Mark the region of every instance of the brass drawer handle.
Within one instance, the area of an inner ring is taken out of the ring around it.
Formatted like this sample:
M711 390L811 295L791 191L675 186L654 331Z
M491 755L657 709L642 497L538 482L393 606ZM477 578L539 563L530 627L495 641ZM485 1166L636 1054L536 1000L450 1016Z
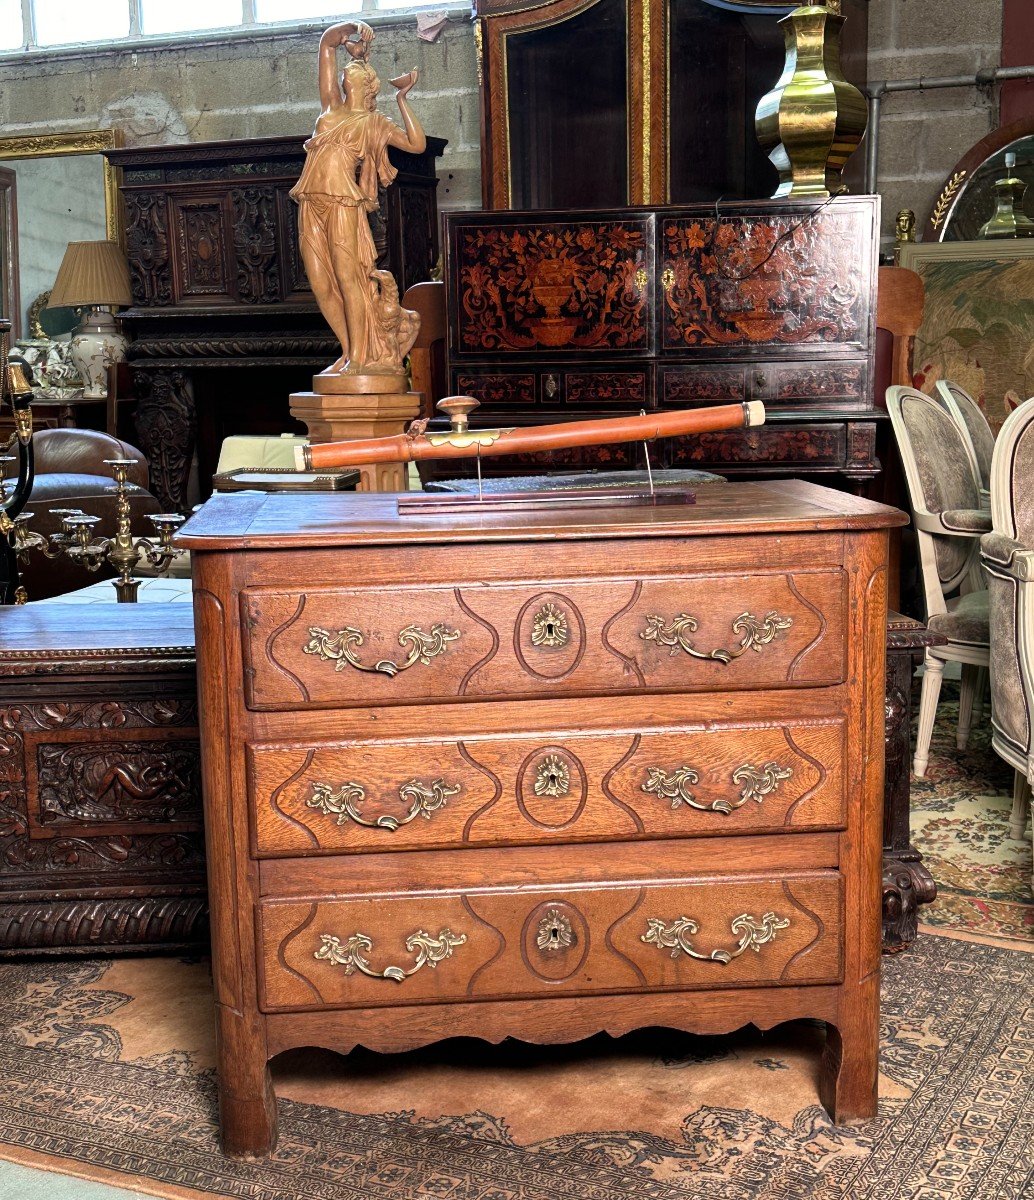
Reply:
M647 918L647 933L641 936L641 941L671 951L671 958L676 959L682 953L702 961L712 961L726 965L749 949L759 954L761 946L775 939L777 931L789 927L790 921L768 911L759 919L745 913L734 918L731 923L731 930L734 935L739 935L739 942L734 950L715 949L709 954L703 954L694 949L688 938L700 931L696 921L682 915L669 925L659 918Z
M730 814L751 799L760 804L765 796L775 791L780 783L793 777L793 769L771 761L758 768L746 763L739 767L731 775L732 783L743 785L737 800L718 798L709 804L699 803L690 788L699 783L699 774L691 767L684 764L670 773L658 767L646 767L647 777L641 787L642 791L671 801L672 810L684 804L700 811Z
M447 928L442 928L436 939L421 929L411 935L405 941L406 951L417 955L414 965L407 969L397 966L390 966L379 972L374 970L364 955L372 950L372 938L360 932L353 933L343 944L338 937L327 934L320 935L321 947L314 954L314 959L326 961L333 966L343 966L345 975L351 975L357 970L370 977L401 982L424 967L435 968L439 962L452 956L453 949L467 941L466 934L455 935Z
M366 789L360 784L350 781L343 784L336 791L326 782L313 782L313 793L306 802L307 806L327 815L337 817L336 824L340 826L351 820L364 827L385 829L393 832L420 816L430 821L432 814L446 805L448 798L459 793L462 786L446 784L441 778L427 784L414 779L398 788L399 799L411 807L402 819L385 813L372 820L363 816L356 806L366 798Z
M732 623L732 632L742 635L739 644L733 650L717 649L707 652L696 649L688 635L698 629L697 619L683 612L666 623L662 616L650 614L645 617L646 629L639 635L642 640L655 642L660 646L667 647L673 657L680 650L696 658L721 662L727 664L751 649L760 654L763 647L776 639L779 633L793 627L793 618L770 611L761 619L748 612L741 613Z
M362 671L380 673L393 677L418 663L428 665L433 658L446 652L448 644L460 638L461 632L449 629L442 623L434 623L429 634L414 624L407 626L398 635L398 644L409 652L401 664L388 660L382 660L370 665L361 662L354 650L364 644L363 633L354 627L346 627L333 634L319 627L309 627L310 640L303 648L305 653L318 655L322 661L334 661L336 672L350 666Z

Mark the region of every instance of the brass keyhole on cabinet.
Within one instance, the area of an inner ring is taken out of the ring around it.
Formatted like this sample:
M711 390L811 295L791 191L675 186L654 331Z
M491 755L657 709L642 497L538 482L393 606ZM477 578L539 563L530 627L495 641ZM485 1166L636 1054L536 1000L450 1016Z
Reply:
M559 389L557 381L555 376L551 374L546 377L544 388L547 398L554 399L558 393Z
M538 948L544 952L559 951L568 948L573 945L575 940L573 928L571 922L563 913L556 909L549 909L539 924L536 941Z
M536 772L534 791L537 796L549 796L555 798L565 796L570 792L570 771L567 765L556 755L548 755L539 765Z

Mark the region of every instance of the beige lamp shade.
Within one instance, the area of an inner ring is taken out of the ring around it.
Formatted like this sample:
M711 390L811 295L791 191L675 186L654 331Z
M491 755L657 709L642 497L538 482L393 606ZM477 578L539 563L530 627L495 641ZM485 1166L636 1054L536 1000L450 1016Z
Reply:
M48 308L94 305L128 306L132 300L129 272L126 256L118 245L111 241L69 242L48 302Z

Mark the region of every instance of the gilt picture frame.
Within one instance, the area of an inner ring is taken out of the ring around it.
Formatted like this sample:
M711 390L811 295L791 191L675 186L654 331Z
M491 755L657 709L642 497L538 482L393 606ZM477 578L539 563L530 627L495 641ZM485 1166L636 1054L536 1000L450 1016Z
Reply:
M938 380L950 379L975 397L996 432L1012 410L1034 393L1034 238L1001 241L933 242L908 243L901 247L900 265L916 272L923 280L926 295L923 322L916 337L914 359L914 385L931 394Z

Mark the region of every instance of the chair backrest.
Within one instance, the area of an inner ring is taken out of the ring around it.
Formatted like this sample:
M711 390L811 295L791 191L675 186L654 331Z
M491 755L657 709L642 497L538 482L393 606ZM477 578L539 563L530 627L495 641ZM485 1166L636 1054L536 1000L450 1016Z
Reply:
M993 529L1034 549L1034 398L1030 398L1010 414L999 432L992 461L990 486Z
M919 527L919 517L954 510L980 508L980 495L973 457L965 436L940 403L914 388L892 387L887 391L887 404L905 474L916 524L916 529L928 616L945 611L945 595L956 589L969 574L979 556L979 539L929 533Z
M421 415L427 417L435 415L435 403L446 394L445 360L446 317L443 282L429 281L413 285L405 291L402 302L404 307L416 311L420 317L420 328L415 342L409 353L412 390L422 393L424 398Z
M889 385L906 386L912 383L912 363L915 338L922 323L925 304L925 289L922 278L915 271L900 267L879 267L878 274L877 310L876 320L877 334L877 395L882 396ZM881 353L883 340L889 334L889 354Z
M991 466L995 443L995 436L983 412L975 400L960 386L950 381L937 381L936 388L938 397L968 437L977 467L980 486L986 490L990 489Z

